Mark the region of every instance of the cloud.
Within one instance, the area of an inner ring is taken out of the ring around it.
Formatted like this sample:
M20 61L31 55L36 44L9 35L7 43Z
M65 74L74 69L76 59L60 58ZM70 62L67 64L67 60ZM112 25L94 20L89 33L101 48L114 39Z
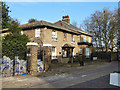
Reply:
M119 2L119 0L2 0L0 1L11 2Z

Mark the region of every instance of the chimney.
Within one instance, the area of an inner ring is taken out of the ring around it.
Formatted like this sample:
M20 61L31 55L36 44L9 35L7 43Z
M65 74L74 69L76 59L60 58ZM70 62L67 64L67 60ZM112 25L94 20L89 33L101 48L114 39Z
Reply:
M70 24L70 20L68 14L67 16L63 16L62 19L62 21L64 21L68 23L69 24Z

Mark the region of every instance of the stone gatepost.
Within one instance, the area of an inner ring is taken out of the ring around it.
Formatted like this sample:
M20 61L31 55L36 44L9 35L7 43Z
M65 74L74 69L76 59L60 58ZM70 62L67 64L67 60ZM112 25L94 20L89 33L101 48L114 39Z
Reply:
M27 45L27 51L28 49L27 58L28 56L27 63L27 67L28 73L32 74L32 75L37 72L37 56L38 44L34 42L28 42Z
M43 70L46 71L49 69L51 62L52 51L52 47L51 46L47 46L43 45Z

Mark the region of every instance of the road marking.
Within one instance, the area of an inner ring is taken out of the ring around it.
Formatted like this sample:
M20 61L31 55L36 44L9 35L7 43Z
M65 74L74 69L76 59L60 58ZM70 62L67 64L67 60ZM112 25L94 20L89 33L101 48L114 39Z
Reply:
M88 75L81 75L81 77L86 77Z

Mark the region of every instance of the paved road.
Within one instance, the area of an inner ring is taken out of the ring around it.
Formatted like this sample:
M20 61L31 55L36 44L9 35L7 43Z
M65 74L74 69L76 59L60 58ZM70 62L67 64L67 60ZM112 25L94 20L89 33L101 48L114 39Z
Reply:
M109 75L105 75L107 76L103 76L99 78L92 80L81 83L68 87L69 88L119 88L116 86L110 85L109 82Z
M114 71L118 71L118 62L112 62L112 63L104 67L92 70L80 72L68 75L66 75L58 76L60 77L55 79L50 78L52 79L49 78L43 79L47 82L43 83L36 83L38 84L31 86L33 87L28 87L31 88L63 88L72 87L70 88L75 87L82 88L86 87L84 88L90 87L95 88L93 87L98 88L96 87L101 88L99 87L109 88L113 87L114 89L114 86L109 85L109 74ZM103 83L101 82L104 81ZM98 82L98 86L97 84Z

